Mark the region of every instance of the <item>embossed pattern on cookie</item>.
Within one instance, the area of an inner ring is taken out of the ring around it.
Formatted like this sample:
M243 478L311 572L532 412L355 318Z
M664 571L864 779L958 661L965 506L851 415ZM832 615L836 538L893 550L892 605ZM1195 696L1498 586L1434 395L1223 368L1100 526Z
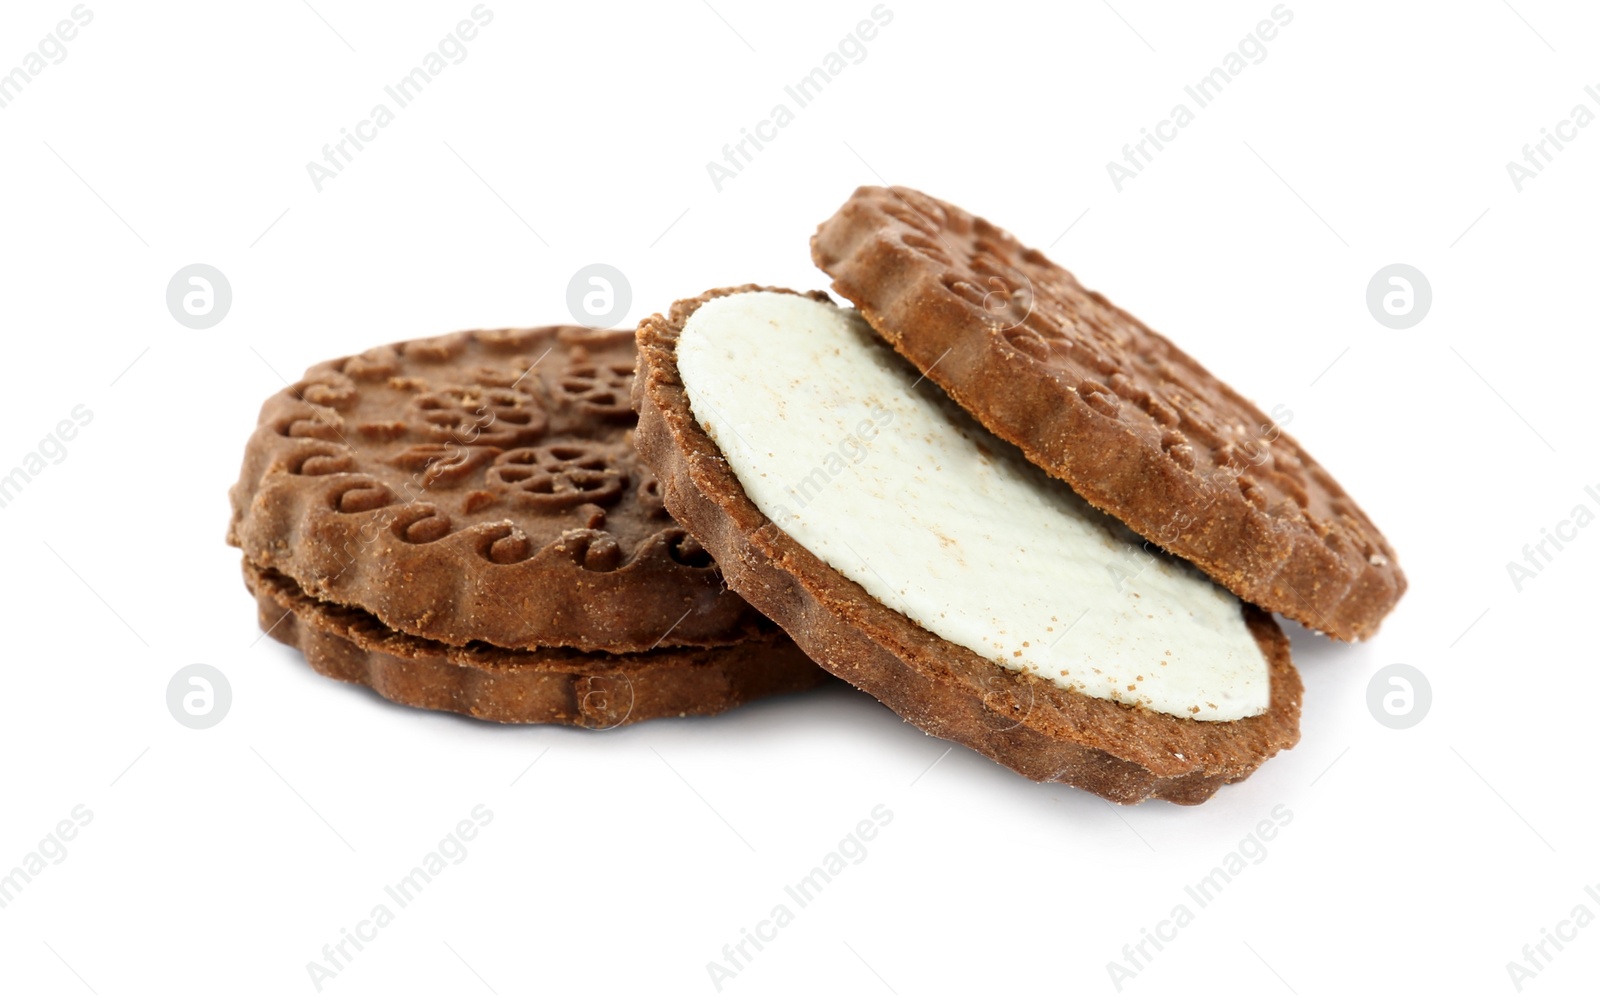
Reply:
M312 367L297 384L266 401L231 497L234 512L228 538L258 567L279 571L313 597L362 609L397 631L459 647L479 641L509 648L570 647L587 651L634 652L659 646L729 646L753 632L759 618L739 597L725 590L714 562L665 512L656 479L638 461L632 442L631 378L635 360L632 333L550 326L468 332L390 345Z
M1407 588L1389 542L1337 482L1273 420L1164 338L1003 229L951 205L909 188L861 187L812 239L813 258L881 336L984 425L1091 502L1173 553L1188 559L1243 599L1344 640L1369 637Z

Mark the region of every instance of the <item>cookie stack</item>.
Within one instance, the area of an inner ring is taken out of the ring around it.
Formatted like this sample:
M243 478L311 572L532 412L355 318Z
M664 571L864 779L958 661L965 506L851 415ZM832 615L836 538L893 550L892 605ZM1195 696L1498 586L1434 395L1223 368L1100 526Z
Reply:
M245 582L257 599L263 630L300 650L320 674L367 685L393 701L504 722L546 722L605 728L660 716L714 713L758 697L814 686L827 678L782 632L724 586L708 553L664 511L658 482L636 457L628 393L635 364L633 334L554 325L540 328L468 332L392 345L312 367L301 381L266 401L234 489L228 543L243 549Z
M750 285L708 291L639 326L637 375L630 336L571 328L464 334L391 347L314 368L303 382L268 402L235 491L233 531L269 632L300 647L322 673L367 683L394 700L506 721L557 721L604 726L658 715L711 712L756 696L842 677L929 733L964 744L1035 780L1067 782L1115 801L1201 802L1298 741L1302 687L1274 611L1344 641L1370 636L1406 588L1391 547L1331 476L1267 417L1169 342L989 221L907 188L861 188L813 237L813 257L853 309L824 295Z

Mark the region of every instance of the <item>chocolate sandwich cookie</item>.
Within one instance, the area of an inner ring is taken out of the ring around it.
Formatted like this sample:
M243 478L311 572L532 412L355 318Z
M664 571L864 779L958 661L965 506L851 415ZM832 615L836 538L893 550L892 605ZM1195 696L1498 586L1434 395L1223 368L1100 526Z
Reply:
M404 705L453 712L502 723L556 723L604 730L657 717L716 714L760 697L807 689L829 679L774 624L762 623L746 640L727 646L661 648L634 653L592 653L570 649L506 650L480 643L460 648L394 631L366 611L310 598L286 575L244 562L245 582L257 599L261 627L279 641L300 650L316 672L338 680L366 685L385 698Z
M1267 613L1241 602L1180 559L1168 555L1084 501L973 420L874 335L857 312L834 307L826 296L748 286L712 291L645 320L639 327L640 372L634 386L639 451L658 475L666 507L717 559L731 587L786 630L817 664L873 695L923 730L968 746L1034 779L1069 783L1124 804L1151 797L1196 804L1297 741L1302 685L1289 660L1288 642Z
M635 361L632 333L552 325L539 328L466 332L391 345L313 366L302 380L266 401L231 496L233 512L228 538L254 566L288 577L307 596L367 612L389 629L455 647L480 642L509 649L631 653L657 648L726 647L763 634L763 621L743 600L725 588L710 554L666 513L655 478L636 458L629 396Z
M817 232L812 241L813 260L833 278L833 289L859 307L870 327L996 435L1147 539L1190 561L1242 598L1343 640L1370 637L1407 587L1389 542L1329 473L1261 411L1164 338L1004 230L959 208L907 188L861 187Z

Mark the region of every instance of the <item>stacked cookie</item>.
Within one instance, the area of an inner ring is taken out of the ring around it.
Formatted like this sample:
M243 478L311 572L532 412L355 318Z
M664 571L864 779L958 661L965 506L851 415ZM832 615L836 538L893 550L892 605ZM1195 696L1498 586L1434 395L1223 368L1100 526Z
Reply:
M620 696L606 675L629 673L628 719L713 710L765 693L809 686L830 672L869 693L927 732L964 744L1036 780L1067 782L1116 801L1200 802L1298 741L1302 687L1273 611L1344 640L1369 637L1406 588L1392 548L1331 476L1266 416L1165 339L993 224L908 188L862 188L815 234L812 254L852 309L823 295L749 285L709 291L639 325L637 376L629 337L570 328L460 335L391 347L312 369L306 380L268 403L234 495L234 530L265 625L331 676L367 682L393 699L504 720L616 725Z
M632 333L556 327L468 332L388 346L314 366L301 381L266 401L231 497L234 512L227 541L243 550L245 582L257 598L262 628L301 651L326 676L369 685L389 700L504 722L548 722L607 728L658 716L714 713L760 696L811 687L827 679L782 632L724 586L707 552L665 512L656 480L635 456L629 392L635 363Z

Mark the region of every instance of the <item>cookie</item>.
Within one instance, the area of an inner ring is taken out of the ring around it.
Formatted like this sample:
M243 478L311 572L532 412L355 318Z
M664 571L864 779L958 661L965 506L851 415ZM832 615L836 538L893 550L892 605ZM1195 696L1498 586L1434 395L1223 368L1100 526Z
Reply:
M1371 636L1407 586L1389 543L1332 476L1262 412L1165 339L1004 230L959 208L906 188L861 187L812 239L813 259L832 277L834 290L857 306L873 329L996 435L1140 534L1196 565L1243 599L1343 640Z
M313 669L327 677L368 686L384 698L408 706L454 712L501 723L556 723L604 730L657 717L716 714L758 698L806 689L829 680L776 626L766 624L747 640L730 646L661 648L628 654L588 653L572 649L506 650L482 644L460 648L396 632L367 612L310 598L286 575L244 563L245 582L257 599L261 628L280 642L299 649Z
M1239 601L1186 563L1160 551L1088 504L966 415L872 333L857 313L833 307L826 296L751 286L709 291L639 325L640 373L634 385L639 451L658 475L668 510L713 553L731 587L783 628L823 668L873 695L919 728L966 745L1033 779L1069 783L1124 804L1152 797L1197 804L1296 742L1302 685L1289 660L1288 642L1267 613Z
M567 648L624 654L658 647L717 647L738 644L761 630L760 616L724 586L711 556L666 513L656 480L635 456L629 394L635 359L632 333L563 326L467 332L389 345L312 367L302 380L266 401L231 496L233 512L228 538L252 564L290 577L309 596L369 612L390 629L453 646L482 642L509 649Z

